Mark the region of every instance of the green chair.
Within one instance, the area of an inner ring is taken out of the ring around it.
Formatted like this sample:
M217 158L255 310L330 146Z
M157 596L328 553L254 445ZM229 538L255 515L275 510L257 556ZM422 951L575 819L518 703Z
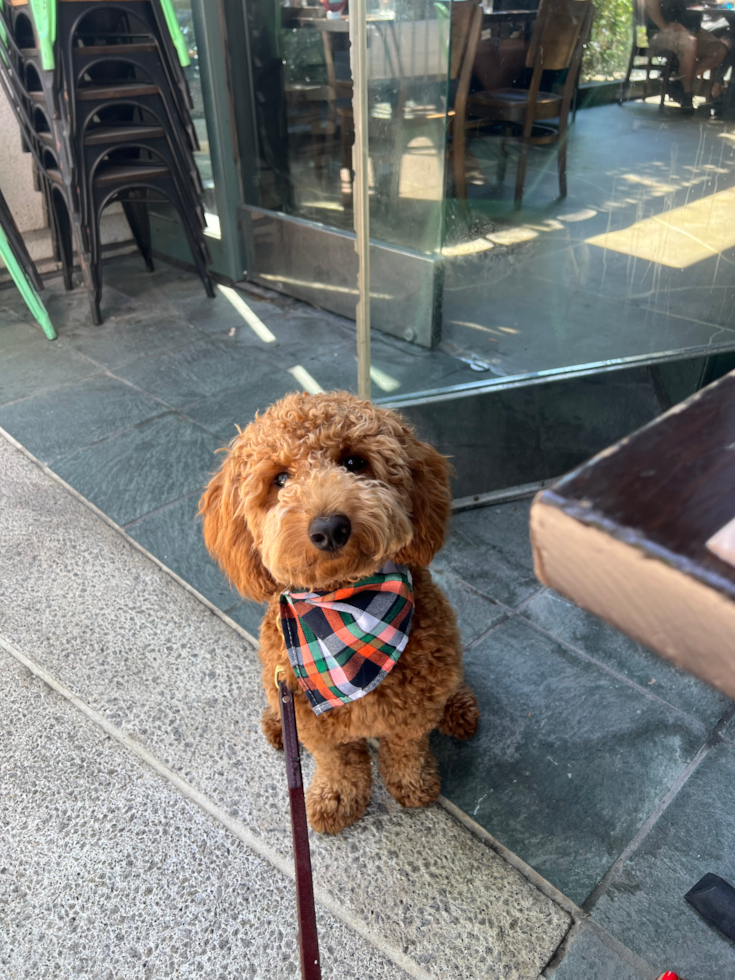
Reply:
M36 268L27 250L2 193L0 191L0 256L34 317L41 326L49 340L57 339L57 335L43 303L38 294L38 290L43 290L43 285Z
M42 64L44 70L52 70L55 66L54 48L56 37L57 9L56 0L29 0L38 37ZM176 50L181 66L186 67L190 65L190 60L185 42L178 23L173 5L172 0L159 0L169 33Z

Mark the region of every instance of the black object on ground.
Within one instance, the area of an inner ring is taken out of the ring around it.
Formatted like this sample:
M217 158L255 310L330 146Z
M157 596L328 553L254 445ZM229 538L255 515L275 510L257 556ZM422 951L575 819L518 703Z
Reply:
M735 888L716 874L708 873L702 877L684 897L687 902L706 920L731 940L735 941Z

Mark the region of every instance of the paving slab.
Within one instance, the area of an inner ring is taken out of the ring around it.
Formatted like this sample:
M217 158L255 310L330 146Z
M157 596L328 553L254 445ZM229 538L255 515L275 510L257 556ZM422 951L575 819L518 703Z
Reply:
M49 462L167 411L161 403L112 377L101 375L49 392L37 394L0 408L0 424L13 432L20 442L44 462Z
M467 648L489 629L507 615L501 606L475 591L462 580L451 574L432 567L432 578L445 593L456 613L463 646Z
M632 681L681 711L698 720L709 729L715 725L732 703L726 696L697 678L679 669L596 617L586 612L551 590L545 590L542 594L533 598L523 611L523 616L561 640L572 645L598 662Z
M636 964L632 964L626 956L606 942L594 928L587 927L576 937L557 969L548 974L555 980L653 980L662 972Z
M92 331L85 322L60 325L57 329L62 329L64 340L75 350L113 370L145 357L156 356L171 350L182 348L201 339L201 333L189 322L169 316L151 317L149 311L146 316L137 310L123 316L109 317Z
M54 470L88 499L119 524L125 524L203 487L207 473L214 469L213 462L219 442L215 436L177 415L168 414L142 423L112 439L106 439L58 459L54 465Z
M261 980L291 980L300 973L295 928L296 910L293 883L183 796L5 651L0 650L0 725L2 740L3 805L0 814L0 972L4 980L55 980L62 977L150 979L162 977ZM318 915L324 976L339 980L346 977L407 980L406 973L336 917L320 909Z
M5 504L0 512L0 635L43 667L215 805L262 846L287 859L291 848L283 757L266 744L258 725L264 702L256 653L242 636L9 443L0 440L0 466ZM402 810L377 781L365 819L335 838L311 834L313 864L321 903L350 922L396 963L407 961L414 976L534 980L552 957L570 926L570 915L438 805L422 810ZM307 780L313 768L307 756L305 766Z
M735 886L735 745L722 743L712 748L649 833L619 871L592 911L593 918L640 955L663 964L689 980L710 980L735 976L735 944L703 919L684 899L684 895L706 872L716 873Z
M101 369L90 360L47 339L35 331L29 331L29 336L34 336L34 342L26 345L16 344L0 356L0 405L35 393L75 382L99 373Z
M202 338L188 345L169 352L143 358L119 367L116 374L162 400L172 407L179 407L239 385L252 374L257 378L264 368L273 370L273 366L262 360L263 354L247 348L228 346L227 341Z
M193 494L163 507L133 523L126 528L130 536L224 612L240 604L240 596L230 585L208 553L204 543L201 519L198 515L198 505L201 494L198 490Z
M580 906L708 737L699 724L581 658L534 629L519 616L500 624L465 654L465 673L482 706L481 726L474 740L462 743L434 734L434 745L445 775L443 792L454 803Z
M451 572L488 597L511 608L515 607L539 590L540 586L534 574L529 532L530 499L460 513L453 516L445 547L436 557L434 563L437 569ZM478 561L478 553L482 553L482 560Z

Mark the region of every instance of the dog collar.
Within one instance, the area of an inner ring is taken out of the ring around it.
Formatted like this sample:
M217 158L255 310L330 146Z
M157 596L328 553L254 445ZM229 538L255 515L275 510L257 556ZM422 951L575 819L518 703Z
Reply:
M414 605L411 573L407 567L388 562L373 575L347 587L329 592L283 592L280 597L281 626L291 666L316 715L348 702L357 700L374 690L393 668L408 641Z

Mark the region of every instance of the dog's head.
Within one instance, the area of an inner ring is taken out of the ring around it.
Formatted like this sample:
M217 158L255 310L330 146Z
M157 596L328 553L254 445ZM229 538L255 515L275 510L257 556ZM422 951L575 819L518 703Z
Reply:
M206 545L232 583L246 597L262 601L285 588L327 590L356 581L375 572L385 561L427 566L442 545L450 507L447 461L434 449L416 438L411 428L398 415L343 392L313 395L291 394L259 415L231 444L220 470L214 475L200 501Z

